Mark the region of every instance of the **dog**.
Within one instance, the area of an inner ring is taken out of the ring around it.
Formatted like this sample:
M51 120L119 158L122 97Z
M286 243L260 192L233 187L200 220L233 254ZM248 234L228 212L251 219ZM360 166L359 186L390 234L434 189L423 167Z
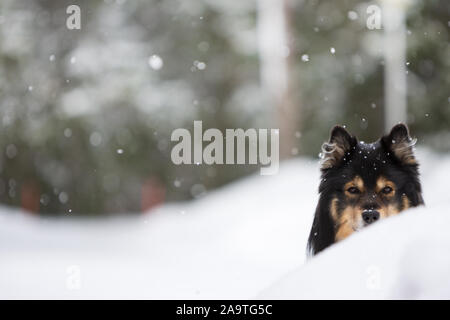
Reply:
M379 220L387 218L398 214L406 209L424 204L419 177L419 165L414 154L414 145L416 141L410 137L408 127L404 124L396 124L389 133L373 143L358 142L357 138L349 134L343 126L336 126L331 130L329 142L323 143L321 158L321 180L319 188L320 195L308 241L308 251L311 255L315 255L331 245L348 237L355 232L359 231Z

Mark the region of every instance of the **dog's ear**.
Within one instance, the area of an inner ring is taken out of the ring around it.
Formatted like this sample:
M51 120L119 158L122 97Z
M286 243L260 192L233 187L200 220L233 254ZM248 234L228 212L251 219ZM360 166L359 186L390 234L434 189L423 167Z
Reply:
M344 157L356 143L356 138L351 136L346 129L340 126L336 126L331 130L329 142L325 142L322 146L321 163L321 169L325 170L338 165Z
M405 124L401 123L396 125L392 128L390 133L382 138L382 141L387 150L391 151L396 158L404 165L417 165L416 159L414 155L414 146L417 140L410 137L408 128Z

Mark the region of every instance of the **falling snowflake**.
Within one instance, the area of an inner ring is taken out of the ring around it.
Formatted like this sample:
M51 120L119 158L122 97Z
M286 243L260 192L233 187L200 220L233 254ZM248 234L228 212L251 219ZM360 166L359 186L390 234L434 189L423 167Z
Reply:
M63 204L67 203L69 199L69 197L66 192L62 192L60 193L59 193L58 197L59 201Z
M40 203L44 205L45 206L47 206L48 205L50 201L50 197L46 194L42 194L40 198Z
M66 138L70 138L72 135L72 130L70 128L66 128L64 131L64 135Z
M164 63L161 57L155 54L149 57L151 58L148 59L148 63L150 67L154 70L159 70L163 67Z
M347 15L350 20L354 20L358 19L358 15L357 12L353 11L349 11Z
M206 68L206 64L203 62L198 62L197 67L199 70L204 70Z
M193 71L195 71L195 69L200 70L204 70L206 67L206 63L205 63L201 61L195 60L193 63L193 68L190 69Z
M102 136L97 132L93 132L90 136L90 144L95 147L100 145L102 141Z
M17 155L18 151L16 146L13 144L9 144L6 148L6 155L9 159L13 159Z

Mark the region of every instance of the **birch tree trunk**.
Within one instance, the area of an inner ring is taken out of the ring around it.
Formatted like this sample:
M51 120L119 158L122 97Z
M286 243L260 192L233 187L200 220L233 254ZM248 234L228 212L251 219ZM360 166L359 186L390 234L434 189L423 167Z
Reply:
M406 40L405 11L408 0L382 0L382 13L384 29L384 58L385 62L384 81L385 102L384 117L384 125L386 131L399 122L407 122L407 106L406 95L407 91L406 78Z
M280 158L285 159L291 157L293 148L295 147L295 133L298 129L299 121L299 109L292 94L293 86L291 77L292 63L290 57L290 48L289 41L290 29L287 2L287 0L258 0L258 40L260 60L260 71L262 92L265 96L265 100L274 112L273 117L276 119L274 124L280 129Z

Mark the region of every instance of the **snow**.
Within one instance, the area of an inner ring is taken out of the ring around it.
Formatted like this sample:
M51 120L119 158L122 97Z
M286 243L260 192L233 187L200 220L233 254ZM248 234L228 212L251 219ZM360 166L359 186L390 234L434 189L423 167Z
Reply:
M378 223L332 247L316 257L307 260L305 252L307 238L316 204L319 173L317 159L296 159L282 164L278 175L270 176L255 175L206 194L192 202L166 205L138 217L122 217L103 219L77 219L66 213L64 218L40 218L9 208L0 208L0 298L59 298L63 299L78 298L220 299L275 298L450 298L450 233L446 231L450 222L446 181L450 166L450 157L421 150L418 157L422 164L424 195L427 206Z
M447 204L428 208L413 209L407 214L390 219L375 225L330 248L324 254L320 254L302 267L285 276L275 284L264 291L259 297L263 299L444 299L450 298L450 235L448 231L450 224L450 217Z
M301 160L285 164L285 171L273 176L256 176L240 181L191 203L168 205L138 218L120 218L105 220L81 221L67 217L63 219L40 219L10 210L3 209L0 216L0 298L176 298L180 299L233 298L246 298L253 297L284 273L304 262L305 235L309 230L315 200L301 203L300 195L305 194L315 198L312 186L317 184L318 174L316 160ZM81 287L75 290L67 286L74 265L80 269Z

